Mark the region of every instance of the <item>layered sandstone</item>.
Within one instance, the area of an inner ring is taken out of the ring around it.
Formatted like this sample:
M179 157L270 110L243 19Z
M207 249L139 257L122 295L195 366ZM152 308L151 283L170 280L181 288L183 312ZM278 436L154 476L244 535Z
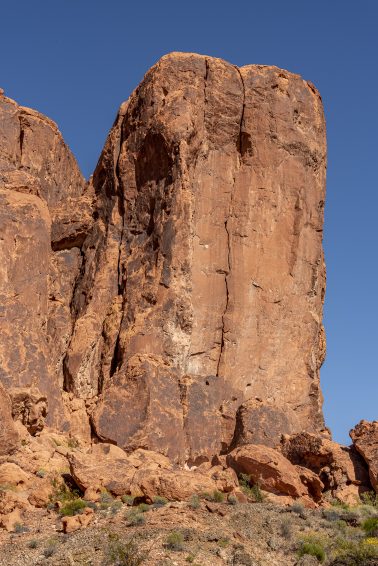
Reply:
M325 129L321 99L315 88L299 76L277 68L255 65L239 68L218 59L191 54L171 54L162 58L149 72L129 100L122 105L91 180L87 186L53 122L2 97L0 174L2 275L1 361L0 380L7 389L33 389L33 395L47 398L49 424L90 440L86 415L90 415L93 438L114 443L129 451L140 448L161 452L175 462L199 463L240 444L265 441L271 446L277 445L282 434L323 428L319 372L326 350L321 318L325 284L322 237L326 158ZM259 415L265 415L264 430L258 430ZM275 427L269 431L269 416L273 415Z

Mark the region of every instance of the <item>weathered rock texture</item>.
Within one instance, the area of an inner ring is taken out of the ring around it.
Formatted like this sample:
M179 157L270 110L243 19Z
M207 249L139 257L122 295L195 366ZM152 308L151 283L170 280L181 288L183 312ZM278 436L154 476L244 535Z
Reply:
M378 492L378 421L369 422L364 420L362 420L355 428L350 431L350 435L356 449L363 458L369 468L369 474L372 486L373 486L376 492Z
M274 67L253 65L239 68L218 59L191 54L170 54L153 67L120 110L90 182L86 186L74 160L53 123L36 112L20 107L3 96L0 100L1 329L0 380L7 389L31 388L47 398L49 424L64 430L76 425L69 416L77 398L91 416L92 432L99 440L115 443L128 451L139 448L157 451L177 462L199 463L239 443L235 431L236 413L241 405L251 411L249 421L241 409L238 414L244 424L240 442L261 442L266 435L268 445L277 445L281 432L317 431L323 427L319 373L325 351L322 312L325 283L322 237L326 158L325 129L321 99L315 88L298 76ZM266 422L263 431L252 431L262 410L249 405L257 396L277 422L270 435Z

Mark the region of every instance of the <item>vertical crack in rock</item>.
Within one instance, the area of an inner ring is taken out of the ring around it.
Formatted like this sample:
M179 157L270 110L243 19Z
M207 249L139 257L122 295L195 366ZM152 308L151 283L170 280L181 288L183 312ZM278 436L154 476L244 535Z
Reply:
M242 143L243 145L243 127L245 104L245 87L243 78L239 68L235 67L240 77L243 95L241 112L239 124L239 132L237 142L237 146L239 154L233 179L233 184L231 189L228 214L224 223L227 245L227 271L225 274L225 281L226 301L224 310L222 315L221 338L220 350L217 365L216 376L219 377L220 373L220 367L225 347L225 336L227 332L225 325L227 312L229 307L230 299L228 280L232 270L231 247L231 234L229 225L229 221L232 216L233 200L237 173L240 168L243 151Z
M20 165L22 161L23 146L24 140L24 130L23 126L24 126L22 117L20 115L19 118L19 123L20 127L19 140L20 158Z

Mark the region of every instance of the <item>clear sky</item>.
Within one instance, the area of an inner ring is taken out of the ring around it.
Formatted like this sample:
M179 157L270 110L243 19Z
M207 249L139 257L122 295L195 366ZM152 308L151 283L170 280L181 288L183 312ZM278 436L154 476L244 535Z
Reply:
M300 74L319 88L325 105L329 146L325 241L328 281L325 310L328 356L321 373L326 421L337 441L349 444L348 430L361 419L378 419L377 338L378 301L377 230L378 189L377 182L378 142L378 0L228 0L138 0L15 0L2 3L0 11L0 85L8 96L49 116L56 121L86 176L92 172L119 105L138 84L149 67L169 51L190 51L220 57L240 66L251 63L276 65Z

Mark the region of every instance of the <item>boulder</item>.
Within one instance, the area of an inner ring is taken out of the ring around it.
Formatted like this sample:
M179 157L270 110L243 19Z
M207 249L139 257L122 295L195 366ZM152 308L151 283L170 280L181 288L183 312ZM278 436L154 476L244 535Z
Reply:
M282 435L290 434L299 428L295 412L287 406L285 407L276 402L264 402L258 398L254 398L248 400L240 406L236 414L236 422L234 435L231 448L248 444L260 444L272 447L276 447L280 445Z
M331 441L328 437L304 432L290 437L285 437L282 442L282 453L294 464L308 469L317 474L324 485L323 491L330 490L333 496L350 504L354 504L362 492L369 489L370 483L366 464L355 448L342 446L335 442Z
M9 391L12 401L12 415L14 420L22 423L31 435L35 435L37 433L42 431L44 427L47 414L47 400L46 396L41 394L37 389L24 389L20 388L16 389L11 388Z
M82 513L72 516L63 517L62 522L62 528L64 533L68 534L76 531L86 527L90 524L94 517L94 512L92 508L88 507L84 508Z
M364 420L362 420L355 428L350 431L350 436L353 442L355 448L365 461L368 467L370 480L372 485L376 492L378 492L378 421L369 422Z
M253 483L258 484L263 490L277 494L288 495L295 498L299 498L304 496L308 496L308 490L301 481L299 473L295 466L280 453L272 448L261 445L246 445L233 450L227 457L227 463L231 467L238 473L243 473L248 475Z

